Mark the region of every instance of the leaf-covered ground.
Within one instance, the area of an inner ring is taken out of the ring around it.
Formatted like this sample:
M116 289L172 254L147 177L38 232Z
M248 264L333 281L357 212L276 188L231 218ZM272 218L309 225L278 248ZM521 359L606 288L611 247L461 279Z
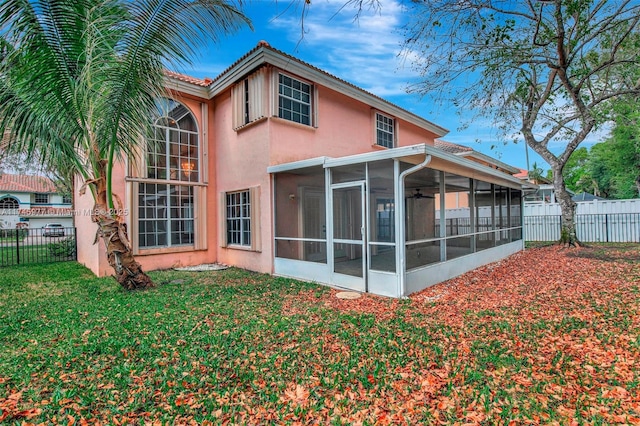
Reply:
M97 279L76 263L0 269L0 423L120 424L560 424L640 424L640 246L634 245L563 249L556 246L531 249L399 301L367 295L357 300L337 300L334 289L233 269L211 273L159 272L152 274L159 287L151 291L126 293L111 279Z

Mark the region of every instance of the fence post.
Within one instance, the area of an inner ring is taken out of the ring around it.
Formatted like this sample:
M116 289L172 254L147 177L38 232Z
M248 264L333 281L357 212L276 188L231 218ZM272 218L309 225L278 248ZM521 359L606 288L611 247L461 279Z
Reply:
M20 256L19 241L19 237L20 233L18 232L21 230L17 229L15 230L16 234L16 252L17 258L16 256L17 262L17 264L20 264Z
M608 244L609 240L609 233L608 218L608 214L605 214L605 225L606 241Z
M77 230L74 226L73 230L74 236L74 248L75 246L74 253L74 260L76 261L78 260L77 255L78 257L77 250L78 252L77 245Z
M560 219L558 220L559 228L559 234L558 232L559 237L557 241L560 241L562 238L562 215L558 215L560 216L556 216Z

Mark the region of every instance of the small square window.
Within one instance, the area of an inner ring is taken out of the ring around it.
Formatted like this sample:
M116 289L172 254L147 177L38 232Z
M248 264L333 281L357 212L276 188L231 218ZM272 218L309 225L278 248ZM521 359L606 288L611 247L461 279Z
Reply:
M49 194L43 193L37 193L35 194L34 195L34 204L48 204L49 202Z
M312 94L312 86L303 82L281 74L279 76L279 105L278 116L284 119L307 125L312 125L312 120L311 116L312 110L311 102Z

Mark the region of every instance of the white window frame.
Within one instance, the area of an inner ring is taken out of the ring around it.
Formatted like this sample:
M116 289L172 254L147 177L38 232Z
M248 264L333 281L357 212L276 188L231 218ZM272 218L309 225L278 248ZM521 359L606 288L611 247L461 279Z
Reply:
M303 80L285 73L279 72L277 75L277 117L284 120L311 127L315 127L315 90L314 85L309 82ZM293 103L300 105L308 106L308 113L303 114L301 111L295 111L293 107ZM281 101L282 99L292 102L292 108L283 108ZM298 120L294 119L295 114L309 118L307 123L303 119ZM290 86L286 85L282 82L282 78L290 79L292 84ZM297 82L301 88L305 86L309 88L308 92L300 90L300 88L294 87ZM287 111L291 113L291 117L283 116L283 111ZM308 96L308 102L302 99L303 95ZM285 93L287 88L291 90L291 94ZM296 93L300 94L300 99L296 99Z
M166 195L164 195L164 204L160 204L140 206L138 201L138 209L152 214L149 217L138 214L138 244L141 249L146 249L163 248L181 246L194 246L196 235L194 231L195 223L194 215L195 203L195 187L186 185L163 183L149 182L140 182L138 190L138 194L143 196L155 194L156 198L160 198L160 192L157 188L162 186L166 188ZM187 192L190 202L185 205L172 205L172 199L176 197L173 201L181 199L171 194L177 192L177 188L180 188L180 192ZM178 233L191 235L190 241L180 241L184 237L178 237L178 241L174 241L174 224L177 224L180 229ZM152 235L155 236L156 244L142 244L144 235L145 238ZM157 191L147 194L145 193L142 187L146 185L156 185L156 190ZM162 224L165 230L147 230L145 224L155 224L158 229ZM165 244L158 244L158 239L164 234Z
M387 148L395 148L397 145L397 133L396 124L397 122L395 118L377 111L375 113L375 144L382 147ZM391 135L391 146L387 146L387 141L380 138L380 132L386 135Z
M142 152L143 162L139 163L138 172L139 177L132 182L132 196L135 208L134 218L135 253L154 253L202 249L206 248L206 242L200 241L207 236L202 224L203 206L206 202L204 187L202 183L204 176L202 137L196 115L188 106L174 99L166 98L158 101L159 109L153 125L156 150L148 145ZM186 113L178 117L169 117L161 110L164 102L172 102L185 108ZM150 197L153 193L145 193L146 189L143 185L156 185L156 196L158 204L143 205L140 201L141 197ZM178 121L188 116L194 121L195 130L180 129ZM150 169L149 155L164 156L164 160ZM155 233L155 244L149 244L145 237ZM157 222L156 227L165 229L150 229L145 224ZM171 156L177 159L177 166L171 167ZM158 244L160 234L164 235L164 244ZM174 236L175 232L190 235L190 237ZM195 153L190 153L193 142L195 138ZM177 139L173 140L170 132L177 132ZM164 134L164 140L155 139L158 134ZM189 152L185 155L180 151L185 147ZM158 171L165 172L161 177L157 175ZM172 228L177 223L177 231ZM172 201L179 203L172 206Z
M34 203L32 204L44 205L49 204L50 200L50 197L48 193L34 193ZM44 197L45 201L39 200L37 199L40 197Z
M226 213L225 217L226 225L226 237L227 246L235 246L252 247L252 229L251 218L252 214L251 193L249 189L246 190L226 192Z
M1 198L0 199L0 211L12 210L16 210L19 209L20 203L18 199L12 196L6 196ZM7 213L2 213L5 214Z

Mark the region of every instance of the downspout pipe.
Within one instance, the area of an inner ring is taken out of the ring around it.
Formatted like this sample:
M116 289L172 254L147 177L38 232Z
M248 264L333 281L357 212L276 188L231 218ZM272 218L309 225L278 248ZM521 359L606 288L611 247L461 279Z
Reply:
M406 243L405 228L405 205L404 201L405 181L406 176L424 168L431 162L432 156L425 153L425 159L420 163L400 173L396 187L396 216L395 220L396 224L397 236L396 240L398 246L396 252L396 260L399 267L398 293L400 297L405 297L406 263L406 258L405 247Z

